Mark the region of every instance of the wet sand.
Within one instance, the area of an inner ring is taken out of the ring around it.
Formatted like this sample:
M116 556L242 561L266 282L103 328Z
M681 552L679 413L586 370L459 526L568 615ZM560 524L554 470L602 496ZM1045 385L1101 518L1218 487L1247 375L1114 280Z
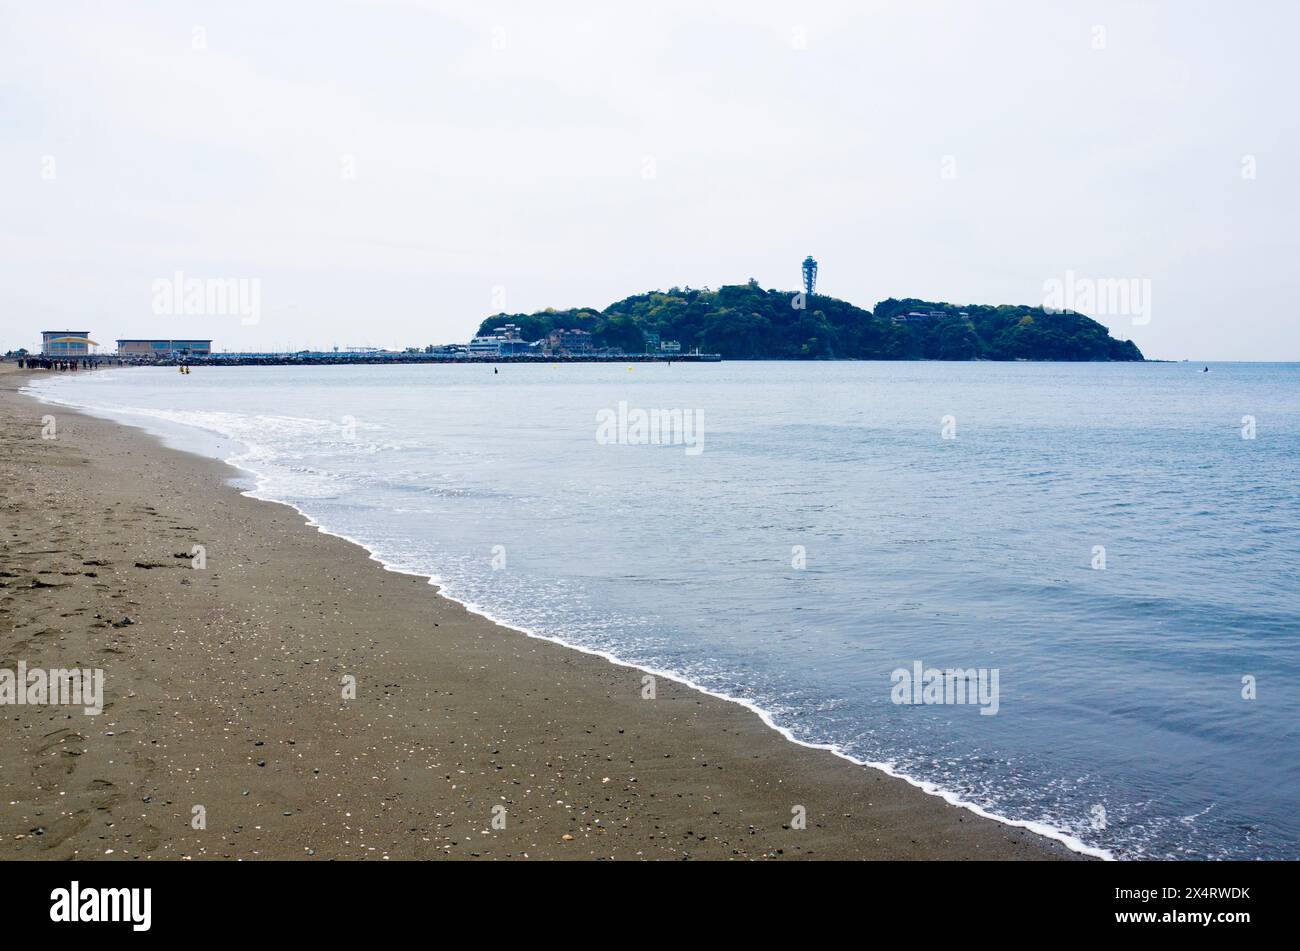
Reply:
M660 678L654 700L642 699L642 673L493 624L438 595L426 580L386 571L360 547L314 530L290 507L246 498L228 484L236 471L223 464L170 449L136 429L39 403L15 391L37 372L0 363L0 666L104 668L104 713L91 717L78 707L0 706L0 859L220 859L1043 859L1076 857L1054 841L982 818L879 772L786 741L748 710ZM42 439L42 416L55 416L56 439ZM205 547L206 568L191 565L194 545ZM806 809L806 829L792 827L796 806ZM355 700L343 697L348 677L355 678Z

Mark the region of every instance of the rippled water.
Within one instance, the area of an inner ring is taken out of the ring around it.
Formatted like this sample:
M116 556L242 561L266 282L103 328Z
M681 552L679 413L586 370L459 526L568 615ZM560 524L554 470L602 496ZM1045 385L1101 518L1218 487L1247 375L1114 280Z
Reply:
M192 450L232 458L256 475L257 494L293 503L328 530L359 540L392 566L433 576L453 596L513 625L685 677L707 689L754 703L795 736L892 769L1006 818L1040 824L1120 857L1300 857L1300 499L1300 365L1162 364L727 363L718 365L472 366L262 368L136 369L55 377L35 385L45 395L143 425ZM891 671L924 665L998 670L998 714L981 716L979 706L893 704ZM626 401L631 409L683 409L702 414L704 446L599 444L596 414ZM1244 676L1257 678L1258 699L1242 699ZM956 439L941 439L942 417L952 416ZM1256 439L1242 438L1244 416L1255 418ZM1095 546L1105 547L1106 569L1094 569Z

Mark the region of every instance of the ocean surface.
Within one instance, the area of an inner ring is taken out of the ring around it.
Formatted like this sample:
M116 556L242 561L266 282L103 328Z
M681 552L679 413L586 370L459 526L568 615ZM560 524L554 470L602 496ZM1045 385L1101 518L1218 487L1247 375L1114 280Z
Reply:
M672 364L405 366L137 369L47 376L30 387L37 395L147 428L179 447L229 460L246 471L245 489L295 506L326 530L361 542L392 568L428 575L449 595L504 623L668 675L751 705L792 738L888 769L952 800L1114 858L1300 858L1300 365L1190 364L864 363ZM894 703L894 673L922 668L983 669L998 676L996 714L991 703ZM677 410L696 427L690 445L640 442L636 410Z

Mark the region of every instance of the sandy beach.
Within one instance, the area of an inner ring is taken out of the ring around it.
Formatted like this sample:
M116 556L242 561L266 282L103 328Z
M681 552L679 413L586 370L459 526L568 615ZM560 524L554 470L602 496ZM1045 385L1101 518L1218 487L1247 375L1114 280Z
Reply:
M0 555L0 666L104 668L104 712L92 717L73 707L14 705L0 708L0 857L7 859L801 859L1044 859L1077 857L1053 841L979 817L881 773L787 741L740 706L659 678L654 700L643 699L642 672L500 627L439 596L426 580L386 571L358 546L314 530L292 508L245 497L229 484L234 469L165 447L142 431L39 403L16 392L35 372L0 363L0 476L5 484ZM56 439L42 439L42 416L54 415ZM206 567L191 564L196 544L206 551ZM806 829L793 822L796 806L806 810ZM345 697L347 678L355 678L355 698Z

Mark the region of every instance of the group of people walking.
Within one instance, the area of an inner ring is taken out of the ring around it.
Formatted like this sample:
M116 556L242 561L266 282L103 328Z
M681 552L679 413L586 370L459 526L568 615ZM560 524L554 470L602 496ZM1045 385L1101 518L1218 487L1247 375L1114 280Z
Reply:
M62 371L75 371L79 369L94 369L100 365L100 361L94 358L56 359L40 356L17 357L18 369L42 369Z

